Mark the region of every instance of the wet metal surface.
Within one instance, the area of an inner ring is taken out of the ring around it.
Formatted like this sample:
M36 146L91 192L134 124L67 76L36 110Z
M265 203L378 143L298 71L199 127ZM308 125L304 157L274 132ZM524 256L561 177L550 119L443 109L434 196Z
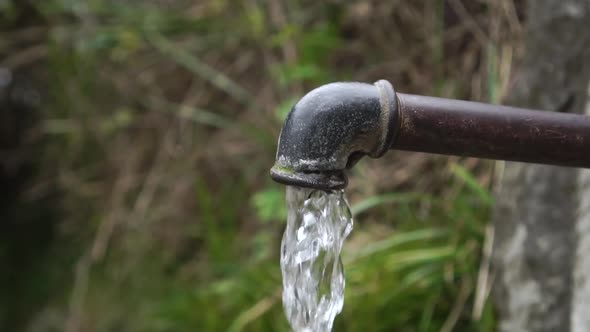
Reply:
M282 184L300 187L324 190L331 189L329 190L341 189L345 188L348 182L346 174L342 171L307 172L303 172L287 171L276 166L271 169L271 176L273 180Z
M327 84L310 92L297 102L289 114L283 127L280 135L275 166L270 170L273 179L284 184L298 185L304 187L320 189L340 189L347 185L343 170L352 167L357 160L366 155L377 158L386 152L391 144L393 136L390 128L398 126L395 94L390 84L386 81L380 81L374 84L348 82Z

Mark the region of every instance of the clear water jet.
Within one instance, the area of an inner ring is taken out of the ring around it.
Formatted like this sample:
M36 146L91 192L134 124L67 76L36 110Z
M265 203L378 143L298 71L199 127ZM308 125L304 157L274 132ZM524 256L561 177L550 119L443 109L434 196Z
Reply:
M289 210L288 219L281 246L281 268L283 276L283 303L286 315L294 332L330 332L335 318L342 310L344 301L345 277L340 255L345 238L349 235L353 227L352 215L343 190L319 190L287 186L287 202Z

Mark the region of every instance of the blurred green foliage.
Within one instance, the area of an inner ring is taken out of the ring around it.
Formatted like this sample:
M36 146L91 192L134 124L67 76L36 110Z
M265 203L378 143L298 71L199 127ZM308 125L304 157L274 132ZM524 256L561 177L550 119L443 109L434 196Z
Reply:
M294 102L307 90L324 82L349 79L368 80L395 75L407 89L465 97L479 81L463 82L465 73L448 65L443 44L444 6L425 2L403 3L396 7L378 2L258 1L48 0L31 4L39 18L30 25L43 28L32 39L45 73L45 90L37 127L43 147L37 183L51 182L60 188L58 234L36 276L27 281L24 302L32 307L25 322L0 316L5 331L36 327L35 331L288 331L280 299L279 245L286 214L283 187L270 182L268 175L280 126ZM494 317L485 286L477 283L486 223L493 199L481 180L489 168L421 158L418 164L408 164L399 186L362 178L397 163L360 164L350 192L357 225L344 250L347 289L344 311L337 319L334 331L494 331ZM481 82L491 92L474 98L498 98L498 64L484 64ZM0 11L6 20L19 16L20 6L0 0ZM23 29L15 18L11 28L1 33L8 39ZM409 37L387 36L386 32L401 26ZM1 45L0 52L23 52L23 48ZM497 57L491 45L483 56L476 48L474 56ZM419 48L400 47L414 37ZM462 68L480 74L479 66ZM487 294L482 299L475 297L479 290ZM11 305L0 301L0 311Z

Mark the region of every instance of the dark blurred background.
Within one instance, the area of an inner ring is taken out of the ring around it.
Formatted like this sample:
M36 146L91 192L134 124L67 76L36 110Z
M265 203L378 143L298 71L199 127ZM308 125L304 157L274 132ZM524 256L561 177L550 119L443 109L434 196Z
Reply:
M380 1L230 0L0 0L0 331L288 331L282 310L279 246L286 216L283 186L273 183L269 177L281 124L294 102L309 90L327 82L347 80L370 82L386 78L401 92L501 103L511 87L511 75L521 59L524 4L516 0ZM490 192L498 173L492 162L393 151L380 160L364 160L353 170L347 194L355 216L355 229L345 245L343 257L348 281L344 312L336 319L335 331L494 331L495 321L486 275L490 246L485 246L492 199Z

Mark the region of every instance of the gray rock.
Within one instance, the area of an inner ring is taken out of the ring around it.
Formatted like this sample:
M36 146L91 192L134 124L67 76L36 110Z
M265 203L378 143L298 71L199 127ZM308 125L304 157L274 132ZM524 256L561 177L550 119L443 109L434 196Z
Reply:
M494 296L498 313L499 331L590 331L590 271L590 199L590 171L530 164L506 163L493 218L496 231L493 259L495 273ZM590 113L590 106L587 102L590 84L590 0L572 0L564 1L542 0L529 2L527 18L526 53L516 79L508 104L564 112Z

